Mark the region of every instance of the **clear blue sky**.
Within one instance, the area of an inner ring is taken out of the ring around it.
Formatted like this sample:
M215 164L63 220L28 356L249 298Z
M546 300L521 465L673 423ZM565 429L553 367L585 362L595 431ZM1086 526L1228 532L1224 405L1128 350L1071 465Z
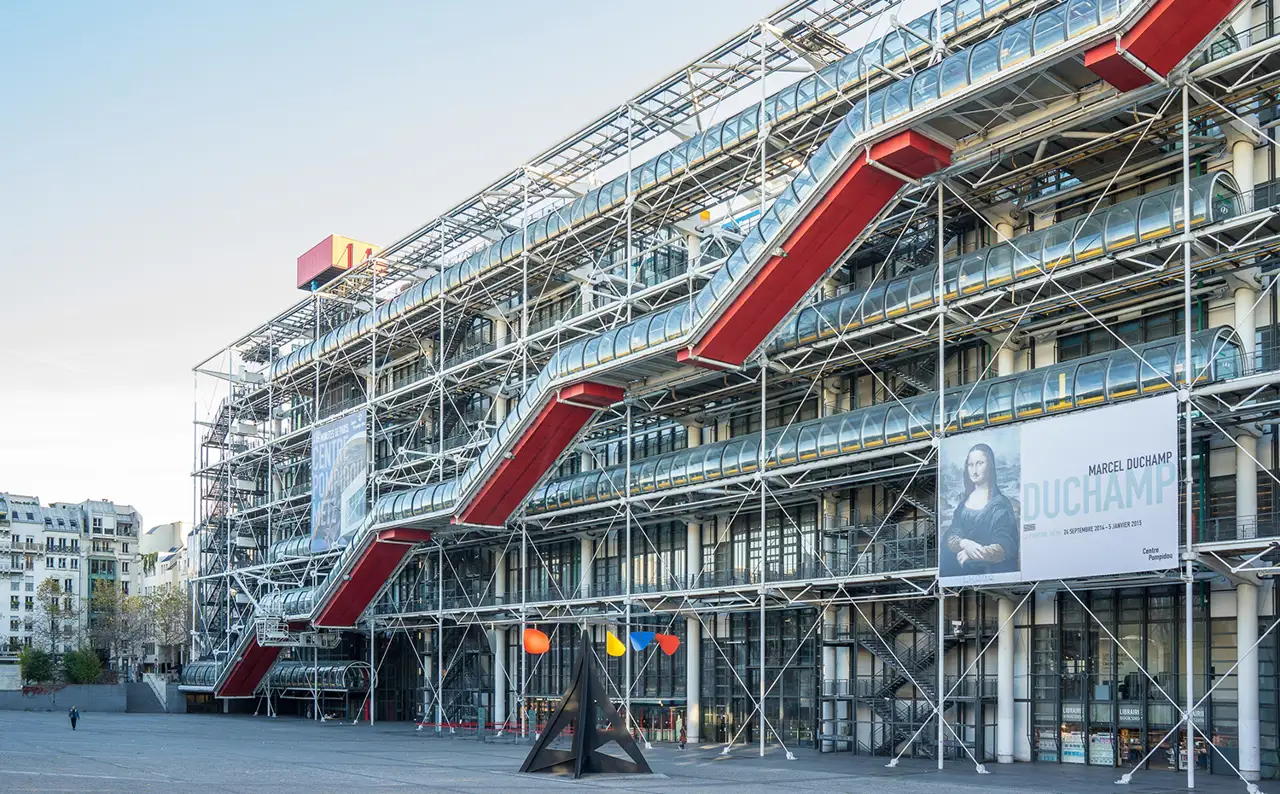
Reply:
M137 506L148 525L191 517L192 365L299 298L292 284L295 256L333 232L385 245L587 121L773 10L782 0L646 0L642 2L203 2L0 2L0 235L5 249L0 274L0 490L37 495L46 501L109 498Z

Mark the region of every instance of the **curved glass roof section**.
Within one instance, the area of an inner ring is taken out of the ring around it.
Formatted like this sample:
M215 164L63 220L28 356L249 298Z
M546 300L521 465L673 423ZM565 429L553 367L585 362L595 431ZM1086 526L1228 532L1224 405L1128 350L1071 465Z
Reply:
M273 591L265 595L261 600L261 607L264 612L291 617L305 616L309 614L314 604L319 590L318 586L309 586L300 588Z
M312 552L312 539L310 535L303 535L275 542L268 548L268 562L278 562L286 559L310 556Z
M1112 256L1150 241L1183 231L1183 185L1178 184L1095 211L1089 216L1064 222L943 262L944 300L950 301L1105 256ZM781 328L770 347L775 353L792 349L939 304L939 280L936 264L860 288L801 310ZM1228 220L1245 211L1233 176L1219 171L1191 180L1192 227Z
M275 380L434 300L440 293L487 274L575 226L623 206L630 186L638 193L677 178L691 168L757 135L761 105L753 105L592 191L408 289L367 314L342 325L272 363L269 376ZM831 137L842 143L832 153L846 153L854 137L907 113L921 109L1086 33L1118 16L1122 0L1070 0L1007 28L999 35L950 56L937 64L870 94L857 104ZM763 104L768 124L782 123L836 95L850 91L878 72L892 73L892 68L929 47L936 12L930 12L855 52L767 98ZM954 0L940 9L943 36L963 31L1011 6L1009 0ZM773 204L787 200L786 193ZM1124 7L1137 0L1123 0Z
M180 683L183 687L204 688L211 689L216 685L222 666L218 661L201 661L186 664L182 670Z
M945 392L946 432L952 434L1167 392L1186 383L1184 341L1180 336L1106 353L950 389ZM764 469L772 470L932 439L938 427L938 397L931 394L875 405L766 432ZM754 473L761 467L759 435L751 435L655 456L630 465L631 496L636 496ZM627 478L626 466L618 466L551 481L538 488L527 503L528 513L535 514L621 499ZM1241 374L1241 349L1231 328L1206 329L1192 336L1192 368L1196 385ZM385 508L381 499L378 509L394 521L394 500Z
M368 664L354 661L332 662L325 662L315 665L292 661L283 661L275 663L265 679L268 685L275 688L298 688L311 689L314 685L322 689L344 691L358 691L368 689L370 678Z

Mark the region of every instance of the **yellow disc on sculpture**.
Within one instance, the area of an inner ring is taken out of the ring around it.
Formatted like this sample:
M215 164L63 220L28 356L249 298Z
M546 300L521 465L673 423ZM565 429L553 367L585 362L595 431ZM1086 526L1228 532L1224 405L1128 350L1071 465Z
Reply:
M608 656L618 657L624 655L626 648L624 644L611 631L607 631L606 649Z

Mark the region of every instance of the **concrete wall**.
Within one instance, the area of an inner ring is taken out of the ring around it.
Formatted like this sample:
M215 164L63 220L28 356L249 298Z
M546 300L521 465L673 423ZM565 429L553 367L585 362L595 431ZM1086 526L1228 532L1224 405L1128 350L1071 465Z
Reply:
M13 664L4 664L0 665L0 690L20 690L22 685L21 672L20 664L15 663Z
M127 711L126 685L70 685L50 694L24 695L22 691L0 691L0 710L39 711L67 711L74 705L84 714L110 712L122 713Z
M166 689L167 711L171 714L179 714L186 713L186 708L187 702L185 693L179 691L179 685L175 683L168 683Z

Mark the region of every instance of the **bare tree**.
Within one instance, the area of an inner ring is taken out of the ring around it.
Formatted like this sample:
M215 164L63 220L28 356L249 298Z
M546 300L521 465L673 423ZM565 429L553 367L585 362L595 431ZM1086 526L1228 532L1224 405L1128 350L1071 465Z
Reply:
M160 649L168 648L170 660L181 663L183 659L183 650L189 641L191 626L191 605L189 595L184 588L166 587L146 596L147 638L157 645L157 660L161 657Z
M35 599L36 607L33 628L33 642L39 647L47 649L56 661L67 647L77 648L83 637L83 611L77 598L71 593L65 590L55 578L50 577L43 580L37 588Z
M146 605L142 597L123 593L115 582L99 581L93 588L90 603L90 636L96 649L103 650L127 672L139 654L139 645L146 636L148 623Z

